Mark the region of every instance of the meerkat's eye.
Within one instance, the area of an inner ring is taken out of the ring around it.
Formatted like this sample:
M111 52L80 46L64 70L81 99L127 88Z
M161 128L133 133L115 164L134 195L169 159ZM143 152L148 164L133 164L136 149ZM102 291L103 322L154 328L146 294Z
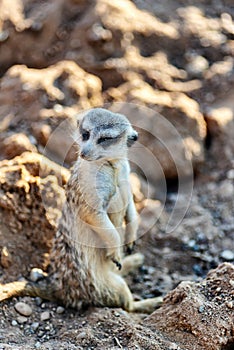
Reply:
M112 137L100 137L97 142L97 144L100 144L110 140L114 140L113 139Z
M83 131L82 134L82 140L85 141L89 140L90 135L89 131Z

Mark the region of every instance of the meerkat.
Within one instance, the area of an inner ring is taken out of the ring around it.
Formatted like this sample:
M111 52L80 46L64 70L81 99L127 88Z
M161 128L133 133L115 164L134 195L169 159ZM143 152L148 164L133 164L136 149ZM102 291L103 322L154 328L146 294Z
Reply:
M130 169L128 159L128 149L137 139L138 135L124 115L111 112L97 107L87 112L79 122L75 134L75 138L79 147L78 158L72 169L70 178L66 187L66 201L62 210L62 214L54 240L48 276L40 282L35 283L24 281L19 281L0 286L0 300L4 300L13 296L29 295L57 301L68 307L80 308L87 305L114 307L120 307L128 311L149 313L161 305L162 301L161 297L135 301L127 284L119 271L124 275L132 268L143 263L143 256L138 253L122 258L122 249L124 245L130 251L137 237L138 217L135 207L129 181Z

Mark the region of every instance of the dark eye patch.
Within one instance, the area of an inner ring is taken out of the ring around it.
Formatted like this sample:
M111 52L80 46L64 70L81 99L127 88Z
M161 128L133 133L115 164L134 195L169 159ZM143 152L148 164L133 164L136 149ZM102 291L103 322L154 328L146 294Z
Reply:
M89 140L90 136L90 132L88 131L83 130L82 133L82 140L85 141Z
M101 137L97 140L97 144L111 144L115 143L119 140L120 136L114 137L109 137L105 136L107 137Z

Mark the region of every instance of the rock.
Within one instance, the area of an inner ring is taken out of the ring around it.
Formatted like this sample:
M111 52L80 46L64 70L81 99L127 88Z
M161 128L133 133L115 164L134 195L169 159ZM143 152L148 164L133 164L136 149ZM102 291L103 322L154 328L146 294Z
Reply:
M38 341L37 341L34 346L35 346L36 349L39 349L41 347L41 343Z
M57 313L60 314L64 313L65 309L64 307L60 306L58 306L56 310Z
M23 302L17 302L14 307L15 307L16 311L22 315L23 316L30 316L32 313L32 308L27 304Z
M23 324L27 322L28 318L23 316L19 316L17 317L17 321L19 324Z
M31 328L34 333L38 328L39 326L39 322L34 322L31 324Z
M31 143L29 139L26 135L22 133L17 133L19 134L14 134L6 138L5 139L2 144L2 150L4 158L11 159L22 154L22 153L26 151L35 152L37 151L37 148L33 145Z
M40 320L43 322L49 320L50 318L50 312L49 311L45 311L43 312L42 312L40 316Z
M227 180L225 180L221 182L217 190L218 190L218 194L220 198L228 200L228 199L232 199L234 195L234 186L232 182Z
M32 282L36 282L45 277L45 274L42 269L37 268L33 268L30 273L30 279Z
M221 252L220 256L223 260L228 261L233 261L234 259L234 252L230 250L225 250Z
M87 337L87 333L83 331L84 332L82 332L77 335L77 339L85 339Z
M41 306L41 305L43 301L40 297L36 297L35 300L37 306Z
M234 281L234 266L229 263L223 263L214 270L210 271L205 279L199 283L191 282L183 282L174 290L169 293L165 298L162 307L144 320L144 325L162 332L169 340L174 342L182 348L189 349L192 343L194 350L220 350L234 343L234 338L232 330L234 325L233 315L233 311L226 303L232 300L233 287L230 281Z
M197 55L192 55L188 58L189 62L186 66L186 69L191 76L196 77L200 77L204 72L204 71L208 69L209 65L209 63L205 57Z
M12 320L11 324L13 325L11 326L17 326L18 324L16 320Z
M11 266L12 262L12 258L10 253L7 247L5 245L2 249L1 254L0 262L3 268L7 268Z
M233 180L234 178L234 169L232 169L227 172L227 177L229 180Z

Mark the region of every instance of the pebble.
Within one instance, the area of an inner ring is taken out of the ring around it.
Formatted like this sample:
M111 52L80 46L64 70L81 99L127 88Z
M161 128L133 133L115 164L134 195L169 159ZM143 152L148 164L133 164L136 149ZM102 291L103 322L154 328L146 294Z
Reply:
M230 301L226 303L227 307L230 309L232 309L234 306L234 302Z
M83 339L87 337L87 333L86 332L82 332L77 335L77 339Z
M41 313L40 317L41 321L45 321L50 319L50 312L49 311L45 311Z
M227 172L227 177L229 180L233 180L234 178L234 169L232 169Z
M234 260L234 252L230 250L226 250L222 251L220 255L222 259L227 260L225 261L230 261Z
M6 41L9 37L9 31L7 30L3 30L5 31L1 31L0 34L0 42L2 42Z
M65 309L64 307L60 306L58 306L56 310L57 313L60 314L64 313Z
M41 306L43 300L39 297L36 297L35 300L37 306Z
M23 316L30 316L32 313L32 308L27 304L23 302L17 302L14 307L15 307L16 311L22 315Z
M12 320L11 324L13 325L11 326L16 326L18 324L16 320Z
M28 319L26 318L28 317L23 316L19 316L17 317L17 321L19 324L23 324L26 323Z
M38 348L37 349L41 347L41 343L39 341L37 342L36 342L34 346L36 347L34 348Z
M39 326L39 322L33 322L31 325L31 327L32 331L36 331L37 330Z
M193 266L193 270L196 275L199 276L203 276L204 272L202 268L199 264L194 264Z
M234 193L234 187L232 183L228 181L223 181L220 186L218 190L219 194L219 196L223 199L231 199L233 197Z
M204 305L199 306L199 310L198 308L199 313L203 313L205 309Z
M36 282L44 278L45 277L43 271L41 269L37 268L33 268L30 273L30 279L32 282Z
M209 66L209 63L205 57L199 55L195 55L190 57L190 61L186 66L186 70L191 74L196 77L201 75Z

